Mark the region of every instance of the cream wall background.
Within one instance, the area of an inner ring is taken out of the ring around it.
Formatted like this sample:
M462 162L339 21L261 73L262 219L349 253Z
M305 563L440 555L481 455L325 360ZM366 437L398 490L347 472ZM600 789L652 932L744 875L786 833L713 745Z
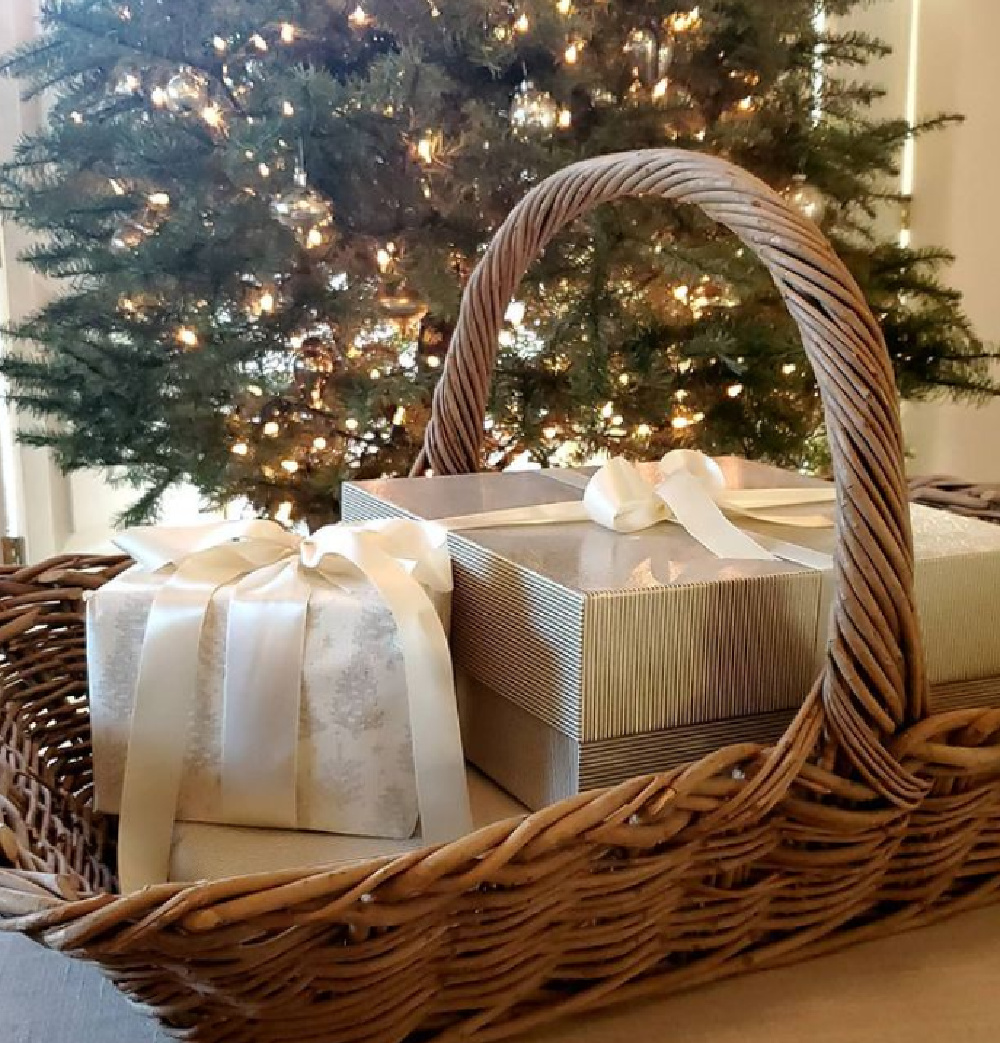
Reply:
M1000 164L1000 107L996 102L1000 78L995 62L996 41L1000 38L999 0L880 0L859 13L851 24L889 41L895 53L870 70L869 77L889 90L880 110L891 115L926 114L947 110L966 114L965 125L920 141L914 152L912 243L944 245L958 257L947 279L964 292L968 313L983 338L1000 342L1000 300L995 253L1000 243L1000 192L993 187ZM96 471L62 477L45 453L14 445L10 434L17 420L0 410L0 481L3 491L2 520L6 533L26 536L33 561L65 549L97 546L106 538L113 517L130 500L130 491L113 487ZM934 402L905 404L904 416L913 473L948 472L982 480L1000 480L1000 401L983 407ZM6 318L35 307L51 289L15 260L24 243L20 232L8 223L0 228L3 267L0 282L0 311ZM21 132L35 126L41 114L38 105L19 105L16 84L0 80L0 155L6 155ZM36 0L0 0L0 47L4 50L32 33ZM198 509L197 496L180 489L165 509L169 521L191 516ZM887 230L891 235L892 215L887 215Z
M931 136L917 146L913 214L914 246L938 244L948 247L957 259L947 278L965 294L965 307L979 335L989 341L1000 342L1000 264L996 258L1000 240L1000 193L997 174L1000 169L1000 71L995 58L996 42L1000 37L1000 4L995 0L920 0L919 9L917 112L953 111L965 114L965 124L944 134ZM978 409L953 403L909 404L904 413L913 471L953 473L982 480L1000 481L1000 401Z

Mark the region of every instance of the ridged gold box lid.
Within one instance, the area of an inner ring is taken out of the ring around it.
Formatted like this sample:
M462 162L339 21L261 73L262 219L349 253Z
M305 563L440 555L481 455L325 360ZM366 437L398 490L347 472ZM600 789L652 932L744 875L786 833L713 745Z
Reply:
M633 535L618 534L589 522L499 527L451 535L456 581L452 641L455 662L476 679L575 740L590 741L791 708L799 704L818 672L824 652L830 589L829 575L786 562L717 559L677 525L666 523ZM917 559L917 597L926 636L931 684L1000 676L996 594L1000 586L1000 528L928 508L913 507L912 514ZM581 498L583 492L539 470L345 483L343 497L345 521L391 516L439 519ZM815 485L818 480L734 457L719 458L730 488ZM827 552L833 549L833 531L751 524L751 530Z

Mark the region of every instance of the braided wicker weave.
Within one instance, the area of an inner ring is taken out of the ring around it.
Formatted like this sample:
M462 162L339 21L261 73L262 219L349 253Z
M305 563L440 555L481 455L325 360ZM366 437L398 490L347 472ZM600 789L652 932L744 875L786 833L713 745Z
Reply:
M693 202L734 231L763 258L798 324L824 398L839 497L835 622L826 668L780 743L732 745L688 766L568 800L521 820L495 825L446 847L331 871L302 870L196 885L167 884L122 898L109 891L109 841L85 810L90 786L82 658L81 592L122 567L120 560L63 560L37 575L25 571L3 575L4 682L13 713L4 731L0 896L0 925L62 952L93 961L180 1037L210 1043L263 1043L281 1040L388 1043L405 1039L498 1040L558 1016L795 960L991 900L1000 883L1000 711L967 709L928 717L919 635L915 619L906 487L892 374L880 334L855 285L818 231L757 180L718 159L670 150L625 154L576 164L537 187L509 217L471 280L437 396L422 466L449 473L475 468L496 338L511 292L530 261L561 226L602 201L642 195Z

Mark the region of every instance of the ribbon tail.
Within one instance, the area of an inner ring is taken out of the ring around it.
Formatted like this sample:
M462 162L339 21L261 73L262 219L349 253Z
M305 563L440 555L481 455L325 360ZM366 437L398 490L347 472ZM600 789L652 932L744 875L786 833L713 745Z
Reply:
M666 476L655 489L656 494L670 510L676 521L684 527L692 537L720 558L752 560L773 560L775 556L730 522L698 478L686 471L678 470Z
M378 533L344 527L333 527L321 550L339 555L356 565L376 589L394 618L403 654L422 841L428 845L446 842L471 832L472 823L451 660L447 638L435 608L424 589L398 561L378 546Z
M232 824L294 829L298 823L297 799L298 751L306 626L311 588L299 574L297 559L250 574L236 586L230 603L226 645L226 665L223 700L223 736L221 782L223 818Z
M184 763L189 715L197 688L200 640L208 608L216 590L255 567L233 549L220 548L187 558L157 593L151 609L142 650L120 808L119 874L124 894L168 879L171 841Z

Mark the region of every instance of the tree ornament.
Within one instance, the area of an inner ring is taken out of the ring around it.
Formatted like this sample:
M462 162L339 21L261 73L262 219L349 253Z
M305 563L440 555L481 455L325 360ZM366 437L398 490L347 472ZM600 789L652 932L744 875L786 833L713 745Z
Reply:
M454 328L452 323L429 314L425 314L422 318L419 329L416 348L418 363L430 369L439 369L443 364L449 345Z
M309 336L304 339L295 351L295 369L314 374L330 374L337 369L343 358L342 353L336 340L332 338L328 340L319 336Z
M422 317L426 311L426 306L418 297L407 290L404 285L380 294L378 301L380 308L387 318L404 326L411 324Z
M314 249L328 243L332 237L333 207L329 200L308 186L305 170L300 160L296 165L293 187L289 191L273 197L270 205L271 213L279 223L293 232L301 244L310 249Z
M542 134L551 133L557 125L559 114L559 107L550 92L538 90L531 81L525 80L516 90L512 99L509 116L511 125L516 132L520 131L530 134Z
M651 86L657 78L658 62L658 42L653 32L647 28L635 28L629 34L624 49L634 75L644 86Z
M822 191L808 182L804 174L797 174L793 178L791 183L782 190L781 194L785 200L806 217L818 224L823 220L827 206L827 201Z
M209 104L208 82L203 75L189 67L183 67L167 82L164 99L167 110L180 114L184 113L199 112Z

